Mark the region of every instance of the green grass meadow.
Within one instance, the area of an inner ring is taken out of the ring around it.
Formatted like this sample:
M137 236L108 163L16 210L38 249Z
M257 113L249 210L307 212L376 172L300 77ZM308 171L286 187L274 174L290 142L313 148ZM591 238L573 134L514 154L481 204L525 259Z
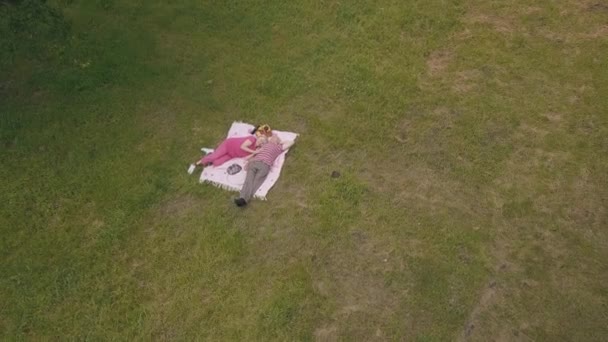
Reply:
M362 1L48 0L56 11L41 18L24 15L36 0L0 1L0 340L425 341L607 341L608 329L608 4L598 0L529 1L447 0ZM264 123L300 134L267 201L254 201L245 209L234 207L234 193L198 183L198 176L186 174L187 165L200 157L200 148L220 142L233 121Z

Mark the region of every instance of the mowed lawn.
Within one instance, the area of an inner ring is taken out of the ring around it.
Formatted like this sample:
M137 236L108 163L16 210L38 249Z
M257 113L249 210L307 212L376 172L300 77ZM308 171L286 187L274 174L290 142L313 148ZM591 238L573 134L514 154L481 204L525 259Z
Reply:
M1 1L0 122L0 340L186 340L449 341L604 341L608 340L608 6L601 0L525 1L438 0L368 1L246 1L75 0L49 2L61 10L69 26L62 33L7 35L12 7ZM198 158L202 146L213 146L224 137L233 120L268 124L277 129L301 133L267 202L254 201L245 210L234 207L232 193L211 186L186 173L187 165Z

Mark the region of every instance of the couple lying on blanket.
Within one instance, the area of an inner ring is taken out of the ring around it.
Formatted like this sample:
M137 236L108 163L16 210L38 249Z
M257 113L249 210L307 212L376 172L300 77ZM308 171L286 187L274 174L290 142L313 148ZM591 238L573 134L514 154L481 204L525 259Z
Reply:
M295 143L291 141L282 142L278 135L273 135L272 131L268 125L255 126L250 136L229 138L225 140L211 153L207 155L197 162L196 165L206 166L209 165L219 166L234 158L243 158L247 159L246 169L247 173L245 181L240 192L240 196L234 200L235 204L240 207L246 206L252 197L265 180L276 158L283 152L291 147Z

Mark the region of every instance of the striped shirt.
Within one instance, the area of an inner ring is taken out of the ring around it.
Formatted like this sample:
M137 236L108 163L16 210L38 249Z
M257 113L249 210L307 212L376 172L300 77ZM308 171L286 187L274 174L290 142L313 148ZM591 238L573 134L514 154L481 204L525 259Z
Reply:
M262 146L256 155L251 159L253 160L260 161L264 163L269 166L272 166L277 157L283 152L282 144L278 144L269 142Z

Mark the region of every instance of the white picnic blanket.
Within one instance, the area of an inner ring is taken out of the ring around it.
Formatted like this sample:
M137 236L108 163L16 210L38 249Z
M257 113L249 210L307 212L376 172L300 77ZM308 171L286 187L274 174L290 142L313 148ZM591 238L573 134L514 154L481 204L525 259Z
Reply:
M222 165L217 167L213 166L209 166L203 169L202 173L199 180L202 183L208 183L227 190L234 191L240 191L244 183L246 175L246 171L244 167L246 161L242 158L236 158L226 162ZM254 197L265 200L269 191L277 181L279 177L284 163L287 150L277 157L266 179L254 195ZM233 122L227 136L229 138L249 135L254 126L250 124L238 122ZM297 138L298 134L292 132L278 131L273 129L273 134L277 134L282 141L293 141ZM228 167L236 163L244 169L233 175L229 175L227 172Z

